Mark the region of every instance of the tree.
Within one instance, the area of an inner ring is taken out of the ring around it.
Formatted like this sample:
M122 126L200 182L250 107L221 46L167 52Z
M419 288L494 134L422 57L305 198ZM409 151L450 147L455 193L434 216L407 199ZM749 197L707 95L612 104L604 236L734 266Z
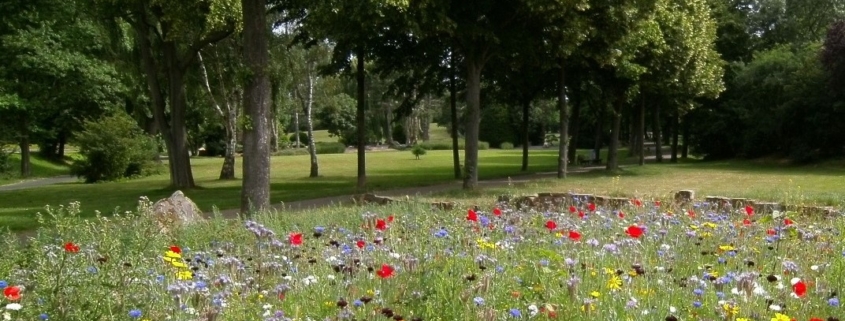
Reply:
M298 46L289 46L288 57L289 71L295 79L293 81L293 88L294 96L299 102L304 113L306 119L308 143L308 148L310 156L310 172L309 177L319 177L319 168L314 137L314 119L313 115L315 96L315 91L318 86L319 77L317 68L326 63L330 48L325 44L320 44L305 48Z
M171 185L176 188L191 188L195 186L190 163L185 122L186 114L185 77L187 72L195 63L200 50L229 36L234 30L240 18L240 3L235 0L223 0L205 1L195 0L178 2L155 0L97 0L98 7L106 16L127 21L134 31L134 39L153 109L153 116L167 148L170 171Z
M213 59L210 63L214 68L216 81L216 93L212 88L208 71L201 52L197 52L202 82L214 110L223 122L225 133L225 141L224 162L221 169L219 179L235 179L235 156L237 145L237 122L240 115L241 93L243 92L242 85L236 77L243 68L234 38L228 40L205 50L211 52Z
M268 209L270 205L270 142L268 138L270 113L271 91L268 72L269 62L269 29L266 16L266 0L242 0L244 29L243 34L244 50L244 62L249 71L244 87L244 113L246 117L244 121L244 151L243 184L241 196L241 211L246 212L252 210L259 211Z

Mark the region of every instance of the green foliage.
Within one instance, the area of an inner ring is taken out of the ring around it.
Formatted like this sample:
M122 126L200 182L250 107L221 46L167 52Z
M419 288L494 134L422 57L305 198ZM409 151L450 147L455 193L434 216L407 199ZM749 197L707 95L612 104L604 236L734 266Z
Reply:
M514 144L509 142L505 142L501 143L499 148L505 150L510 150L514 149Z
M315 145L317 154L340 154L345 153L346 149L346 145L342 143L338 142L316 142Z
M417 158L415 159L420 159L421 156L425 155L427 151L424 147L419 144L416 145L415 144L411 150L412 154Z
M298 140L302 147L303 146L307 146L309 142L308 136L306 132L300 130L299 135L299 140ZM296 133L289 135L288 138L289 142L295 145L297 141L297 137Z
M143 132L132 119L120 112L96 121L89 121L85 123L84 130L77 135L75 141L80 153L84 158L76 160L73 166L73 173L80 177L84 177L87 183L103 181L109 181L138 176L149 175L154 167L153 160L157 154L154 140Z

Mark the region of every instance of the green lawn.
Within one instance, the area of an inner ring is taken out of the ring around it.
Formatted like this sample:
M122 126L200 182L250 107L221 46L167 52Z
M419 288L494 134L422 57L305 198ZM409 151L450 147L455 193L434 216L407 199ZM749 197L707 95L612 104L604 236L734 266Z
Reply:
M122 211L134 209L139 196L147 196L153 200L168 196L173 190L167 187L169 176L165 173L136 180L96 184L70 183L25 190L0 192L0 226L7 226L14 230L33 228L35 221L34 214L48 204L55 206L79 200L86 215L93 215L94 210L110 213L118 205ZM272 202L291 201L354 193L356 178L356 154L320 154L321 177L314 179L308 177L309 159L307 155L272 157ZM374 190L429 185L453 181L451 151L431 151L420 160L415 160L411 152L387 152L371 153L367 154L368 188ZM210 210L213 205L221 209L239 208L241 180L217 181L223 158L193 158L192 162L195 181L200 187L185 193L204 210ZM486 150L480 151L481 179L520 175L521 151ZM556 167L556 150L538 150L531 153L529 171L534 172L553 171ZM243 162L238 158L237 166Z
M70 174L70 169L68 165L70 161L69 157L66 162L61 163L46 160L38 156L37 152L33 152L31 158L31 165L32 175L28 178L22 178L19 176L20 168L20 154L12 154L9 161L13 163L12 168L13 169L11 177L5 177L0 174L0 185L4 185L18 182L26 179L30 179L66 175Z
M790 166L748 161L724 161L716 162L688 161L676 164L648 164L642 167L636 166L625 167L618 173L595 172L571 176L565 180L545 180L519 187L491 189L480 194L450 193L451 196L474 202L490 201L496 194L521 194L541 192L565 192L569 191L617 196L634 196L650 198L664 198L671 197L675 191L683 189L695 190L698 198L703 198L708 195L751 198L768 201L787 202L792 204L845 205L845 165L840 161L833 161L821 164L806 166Z

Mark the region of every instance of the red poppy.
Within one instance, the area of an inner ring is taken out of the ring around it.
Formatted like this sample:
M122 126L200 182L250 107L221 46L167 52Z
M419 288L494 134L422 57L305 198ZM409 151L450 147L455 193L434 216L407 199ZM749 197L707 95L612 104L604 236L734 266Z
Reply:
M379 277L384 278L388 278L392 276L394 272L394 270L390 265L384 264L383 264L380 270L379 269L376 273Z
M575 231L569 231L568 236L568 238L574 241L578 241L581 239L581 235L579 232Z
M387 221L390 223L392 223L394 220L395 219L393 215L389 215Z
M806 294L807 290L807 286L804 282L799 280L797 283L793 284L793 291L798 297L802 297Z
M624 219L625 217L625 216L624 212L620 211L618 211L618 214L617 214L620 219Z
M579 218L583 218L582 219L586 216L584 212L583 211L579 211L578 214Z
M545 223L545 227L551 231L557 228L557 226L555 222L551 220L550 220Z
M808 321L824 321L824 320L820 318L814 318L816 317L812 318Z
M766 233L768 234L766 235L773 236L777 234L777 232L773 229L767 229Z
M661 206L661 202L659 201L655 201L654 203L656 207L660 207Z
M502 214L502 210L497 207L498 208L494 208L493 213L496 216L501 216Z
M634 238L639 238L643 233L643 229L635 225L630 225L626 230L626 234Z
M596 210L596 206L594 202L593 204L592 202L588 204L588 208L591 212Z
M387 227L385 220L381 219L377 219L375 228L378 230L382 231L386 229Z
M753 223L748 219L744 219L743 221L743 225L748 226L749 226Z
M170 251L175 252L173 253L181 254L181 248L180 248L177 246L174 245L169 247Z
M788 226L793 224L794 223L791 219L787 218L783 220L785 226L786 225Z
M754 208L751 206L747 205L746 207L745 205L745 210L746 214L750 216L754 214Z
M570 206L569 208L569 212L571 213L575 213L577 210L575 206Z
M690 209L689 211L688 209L687 215L691 218L695 218L696 216L696 214L694 210Z
M79 246L71 242L68 242L64 244L64 248L66 252L73 253L75 253L79 252L80 248Z
M478 219L477 213L474 210L470 209L469 209L467 213L466 219L469 221L477 221Z
M635 206L640 207L642 206L642 204L641 200L637 199L634 199L633 202Z
M289 236L289 241L291 245L297 246L302 245L303 241L303 238L302 233L291 233Z
M18 286L10 286L5 288L3 292L6 299L7 299L11 301L16 301L20 299L21 298L20 289Z
M362 240L360 240L356 242L356 246L359 248L364 248L364 247L366 244L366 242Z

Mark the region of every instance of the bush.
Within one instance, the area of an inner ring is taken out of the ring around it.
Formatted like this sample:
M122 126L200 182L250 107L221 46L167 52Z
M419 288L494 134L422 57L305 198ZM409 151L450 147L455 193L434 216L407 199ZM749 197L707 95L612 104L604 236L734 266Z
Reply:
M301 145L307 147L309 141L307 133L301 131L299 134L300 140L299 140ZM296 139L296 133L289 135L289 139L292 145L295 145L297 140Z
M514 144L508 142L504 142L500 144L500 149L506 150L510 150L514 149Z
M317 154L340 154L345 153L346 149L346 145L342 143L338 142L317 142L315 145ZM306 151L307 154L307 148Z
M102 118L96 121L88 121L84 124L83 131L76 135L76 143L83 158L75 161L72 167L72 172L79 177L84 177L87 183L116 180L124 178L147 175L155 168L153 160L157 153L157 147L153 138L146 135L131 118L124 114L118 114Z
M416 159L420 159L420 156L425 155L427 151L420 145L418 144L414 146L411 151L412 153L416 158Z
M285 149L277 151L272 154L274 156L292 156L303 155L307 155L309 154L307 149L299 148L288 148L290 149Z
M433 143L427 142L422 143L417 144L427 150L452 150L452 143L439 142ZM486 142L480 141L478 145L478 150L486 150L490 148L490 144ZM459 140L458 145L460 150L465 150L465 144L464 140Z
M7 147L4 143L0 142L0 178L9 177L13 171L14 165L11 159L11 156L16 149L13 147Z

